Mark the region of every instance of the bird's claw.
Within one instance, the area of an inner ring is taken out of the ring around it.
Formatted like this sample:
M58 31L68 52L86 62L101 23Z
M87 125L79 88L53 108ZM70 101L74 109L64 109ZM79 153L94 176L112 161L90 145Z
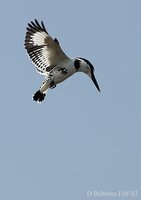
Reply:
M67 69L65 68L60 68L61 73L63 74L67 74Z
M53 80L50 84L50 88L53 89L56 87L56 83L55 85Z

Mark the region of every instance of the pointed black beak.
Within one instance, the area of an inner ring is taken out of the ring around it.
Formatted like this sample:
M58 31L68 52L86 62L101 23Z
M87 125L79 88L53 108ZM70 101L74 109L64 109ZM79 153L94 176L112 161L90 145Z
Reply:
M91 78L96 87L99 92L100 92L100 88L95 77L93 71L91 74Z

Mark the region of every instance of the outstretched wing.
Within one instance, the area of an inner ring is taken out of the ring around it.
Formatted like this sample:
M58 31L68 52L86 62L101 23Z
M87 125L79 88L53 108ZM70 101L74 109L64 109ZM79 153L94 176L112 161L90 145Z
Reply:
M61 62L64 60L68 59L68 58L65 54L61 48L57 39L55 37L54 41L51 36L48 33L42 21L40 25L36 18L34 23L32 20L28 25L26 34L25 39L25 47L29 56L33 62L36 66L37 71L41 73L46 75L46 74Z

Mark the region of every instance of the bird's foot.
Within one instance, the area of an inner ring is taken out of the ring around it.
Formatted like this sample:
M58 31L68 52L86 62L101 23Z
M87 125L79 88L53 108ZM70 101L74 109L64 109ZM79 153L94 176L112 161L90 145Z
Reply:
M41 103L44 99L46 95L47 94L43 93L39 90L33 95L33 100Z
M65 75L67 74L67 69L65 68L60 68L61 73Z
M57 86L56 85L53 80L50 84L50 88L53 89Z

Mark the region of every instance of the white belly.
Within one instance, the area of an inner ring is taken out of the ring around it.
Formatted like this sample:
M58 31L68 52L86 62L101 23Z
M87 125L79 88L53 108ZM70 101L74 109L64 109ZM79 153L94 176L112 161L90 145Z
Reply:
M75 73L75 71L71 69L67 69L66 73L62 73L62 71L57 71L57 69L54 73L53 77L52 78L55 84L58 84L62 82L66 79L71 76Z

